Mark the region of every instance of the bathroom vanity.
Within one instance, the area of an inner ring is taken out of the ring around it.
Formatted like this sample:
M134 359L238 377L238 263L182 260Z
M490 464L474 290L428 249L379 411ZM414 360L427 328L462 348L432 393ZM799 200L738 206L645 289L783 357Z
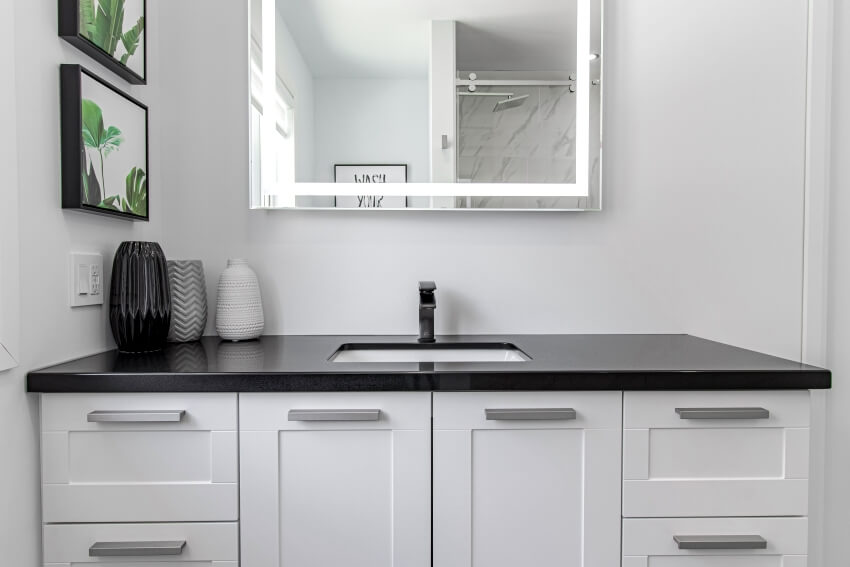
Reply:
M122 355L112 351L29 373L29 391L41 393L44 565L155 563L251 567L388 566L558 566L688 567L715 565L721 556L741 567L806 566L809 457L809 390L831 387L829 371L685 335L537 335L525 336L440 337L428 348L407 337L271 336L247 343L228 343L210 338L147 355ZM385 352L401 349L462 352L500 347L520 351L525 359L501 362L337 362L337 354L357 349Z

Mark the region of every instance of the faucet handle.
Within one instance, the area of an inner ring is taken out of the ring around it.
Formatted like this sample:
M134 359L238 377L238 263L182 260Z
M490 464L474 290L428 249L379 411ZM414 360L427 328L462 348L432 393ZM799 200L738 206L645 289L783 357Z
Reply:
M436 290L436 286L435 282L431 281L419 281L419 293L432 293Z

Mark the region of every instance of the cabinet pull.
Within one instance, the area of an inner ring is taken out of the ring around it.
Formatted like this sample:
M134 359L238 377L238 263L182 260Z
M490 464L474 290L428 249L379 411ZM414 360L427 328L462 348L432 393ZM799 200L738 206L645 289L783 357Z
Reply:
M93 411L87 414L87 421L100 423L119 422L178 422L182 421L185 414L185 410L150 411L128 410L117 410L113 411Z
M673 538L680 550L751 550L766 549L767 545L767 541L762 537L758 535L704 535L700 536L678 535L674 535Z
M574 408L515 408L513 409L485 409L485 415L487 420L574 420L578 417Z
M186 544L185 540L178 541L159 541L125 542L96 542L89 549L89 557L131 557L154 556L168 556L181 555Z
M381 409L343 409L339 410L305 409L301 410L291 409L288 413L288 421L301 421L305 422L314 421L379 421L381 414Z
M734 407L732 408L675 408L675 412L679 415L680 419L697 420L701 419L706 420L765 419L769 419L770 415L769 410L759 407Z

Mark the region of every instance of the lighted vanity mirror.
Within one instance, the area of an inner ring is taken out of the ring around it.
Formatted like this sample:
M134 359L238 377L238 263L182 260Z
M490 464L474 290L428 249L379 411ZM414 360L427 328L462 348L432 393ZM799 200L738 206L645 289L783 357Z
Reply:
M250 39L250 117L251 203L253 208L353 209L547 210L600 210L602 51L602 0L251 0Z

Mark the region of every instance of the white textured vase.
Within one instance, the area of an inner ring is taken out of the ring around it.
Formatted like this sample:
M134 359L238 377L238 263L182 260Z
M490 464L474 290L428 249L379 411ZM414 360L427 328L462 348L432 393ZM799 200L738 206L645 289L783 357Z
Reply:
M231 259L219 278L216 318L216 330L222 339L234 341L256 339L262 334L264 326L264 318L260 291L257 277L254 271L250 268L245 260L239 259Z

